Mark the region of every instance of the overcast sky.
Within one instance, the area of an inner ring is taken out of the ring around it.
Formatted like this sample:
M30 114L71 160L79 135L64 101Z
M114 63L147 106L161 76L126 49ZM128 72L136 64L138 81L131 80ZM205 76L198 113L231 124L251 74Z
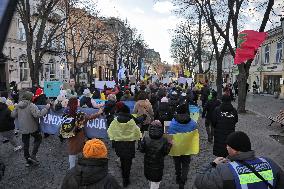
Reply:
M149 48L152 48L159 52L163 61L168 61L169 63L173 63L173 61L170 57L170 52L171 35L169 34L169 30L174 29L179 19L171 12L174 8L171 2L166 0L157 2L155 4L155 0L97 0L98 4L98 8L100 11L100 15L105 16L110 16L119 17L124 20L127 19L131 26L137 28L139 33L143 35L144 39L149 46Z
M170 31L175 28L180 19L175 16L172 11L174 7L170 0L103 0L92 0L96 2L101 16L109 16L118 17L124 20L127 19L131 26L134 27L143 35L144 39L149 46L149 48L152 48L159 52L163 61L167 61L171 64L173 63L173 59L171 58L170 51L171 38ZM244 7L245 10L247 10L247 18L243 29L257 29L260 24L259 18L261 18L263 13L250 12L249 10L254 8L252 7ZM284 14L283 9L283 0L275 0L274 11L279 14ZM279 25L279 16L273 21L268 23L266 29L267 30L274 27ZM275 9L279 5L281 6L280 10ZM265 1L267 0L260 0Z

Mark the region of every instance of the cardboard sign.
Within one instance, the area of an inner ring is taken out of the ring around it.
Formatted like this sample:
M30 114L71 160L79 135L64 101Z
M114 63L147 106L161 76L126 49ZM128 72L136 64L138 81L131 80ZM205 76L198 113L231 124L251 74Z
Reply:
M60 93L61 88L63 84L62 82L58 81L45 81L44 84L44 94L48 97L57 97Z
M116 84L115 81L97 81L96 79L95 83L95 87L98 89L99 89L103 90L105 85L108 87L106 88L114 88Z

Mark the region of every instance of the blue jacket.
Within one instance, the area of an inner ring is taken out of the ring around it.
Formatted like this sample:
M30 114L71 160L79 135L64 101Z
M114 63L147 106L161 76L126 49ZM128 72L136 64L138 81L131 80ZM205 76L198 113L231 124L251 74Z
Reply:
M170 134L185 133L190 132L196 129L197 129L197 123L191 119L190 120L190 116L187 114L178 114L173 118L171 122L167 133Z

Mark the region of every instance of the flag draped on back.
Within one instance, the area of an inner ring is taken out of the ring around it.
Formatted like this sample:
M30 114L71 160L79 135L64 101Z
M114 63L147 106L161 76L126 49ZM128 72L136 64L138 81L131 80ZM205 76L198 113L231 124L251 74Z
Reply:
M236 52L236 53L234 61L234 64L240 64L245 63L245 61L252 59L254 59L256 50L258 49L261 44L265 41L267 34L266 32L259 32L251 30L245 30L240 33L239 32L238 41Z

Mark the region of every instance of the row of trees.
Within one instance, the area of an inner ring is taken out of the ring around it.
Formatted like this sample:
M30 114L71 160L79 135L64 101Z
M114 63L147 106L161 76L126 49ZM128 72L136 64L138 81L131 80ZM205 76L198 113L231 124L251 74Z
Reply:
M235 50L238 44L238 34L243 28L245 23L253 19L255 19L259 25L258 31L262 32L264 31L269 20L277 19L280 10L284 8L282 4L276 0L261 1L255 0L201 0L186 0L182 1L176 0L171 0L177 9L177 13L187 21L177 27L176 37L175 35L173 39L173 47L172 49L174 57L183 60L179 63L190 65L186 67L193 68L198 62L199 68L199 72L203 73L204 72L201 67L201 62L206 62L206 60L210 60L214 57L217 63L217 80L216 80L218 95L221 96L222 92L222 63L226 52L229 52L235 58ZM246 85L252 60L248 60L245 64L238 65L239 74L238 77L239 94L238 101L238 112L245 112L246 94ZM188 58L184 60L184 54L188 56ZM184 38L179 38L181 32L183 37ZM179 54L175 53L180 51L184 53ZM259 17L255 17L255 15L260 15ZM183 28L188 28L187 30L183 30ZM175 41L178 41L181 45L180 45Z
M98 60L99 55L106 54L111 58L112 62L108 63L114 65L113 70L113 77L117 78L117 60L122 58L131 75L139 67L138 62L139 58L144 57L146 45L141 35L137 34L136 29L131 28L127 22L114 18L102 18L98 16L99 13L93 0L19 0L17 11L23 24L26 36L26 47L27 60L30 70L30 76L33 83L39 83L39 75L42 68L42 60L44 55L48 53L53 53L67 60L72 71L73 77L79 78L78 76L81 65L82 54L88 55L83 62L91 67L91 80L93 79L92 70Z

